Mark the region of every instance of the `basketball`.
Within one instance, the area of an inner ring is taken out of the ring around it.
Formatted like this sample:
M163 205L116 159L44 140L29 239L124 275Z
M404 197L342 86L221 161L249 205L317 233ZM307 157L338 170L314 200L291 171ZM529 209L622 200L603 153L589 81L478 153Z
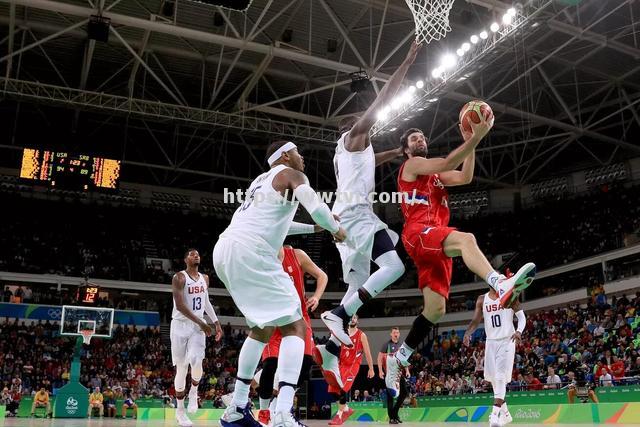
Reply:
M470 120L474 123L480 123L480 114L483 114L486 119L490 118L493 114L491 107L483 101L478 100L474 100L465 104L461 110L459 116L459 120L461 124L464 131L468 132L472 131L469 121Z

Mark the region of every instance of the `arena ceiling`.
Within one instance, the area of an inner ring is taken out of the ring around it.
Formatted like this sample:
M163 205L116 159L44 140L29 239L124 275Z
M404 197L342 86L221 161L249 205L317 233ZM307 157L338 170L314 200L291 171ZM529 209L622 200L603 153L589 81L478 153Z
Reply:
M413 16L403 0L254 0L245 13L185 0L178 0L173 15L167 13L166 0L0 0L0 98L3 158L1 166L17 167L21 146L36 146L101 154L122 159L124 180L218 191L226 185L242 185L264 168L264 148L270 140L282 138L303 142L309 175L319 188L333 187L331 160L336 123L342 116L363 111L403 58L414 35ZM445 154L460 142L455 126L461 104L476 97L488 100L496 114L496 124L490 138L478 149L477 186L514 187L578 169L602 165L640 155L640 32L640 2L633 0L527 1L544 5L531 24L477 63L464 80L447 82L444 93L430 107L403 125L422 127L430 136L432 154ZM408 76L409 82L427 77L443 55L500 18L510 5L497 0L456 0L450 16L452 31L445 39L424 47ZM101 12L112 21L108 43L87 39L87 20ZM350 72L365 70L371 78L374 92L354 94L350 90ZM395 146L401 128L374 140L379 149ZM381 170L382 185L392 186L396 163Z

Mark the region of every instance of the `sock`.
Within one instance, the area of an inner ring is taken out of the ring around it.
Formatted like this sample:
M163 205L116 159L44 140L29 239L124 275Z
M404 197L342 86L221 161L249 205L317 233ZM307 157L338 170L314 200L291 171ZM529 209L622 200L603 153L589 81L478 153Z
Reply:
M406 366L409 364L408 360L413 352L415 351L414 349L408 346L406 342L404 342L396 354L396 357L400 363L404 366Z
M260 411L261 410L269 409L270 403L271 402L270 399L259 398Z
M337 414L340 418L342 415L346 409L347 408L339 408L337 412Z
M509 413L508 407L506 402L504 402L501 408L501 409L502 414L506 414L505 415Z
M194 385L192 384L190 389L189 391L189 395L197 395L198 387L198 385Z
M266 343L261 342L250 337L247 337L244 342L239 355L237 377L234 390L232 405L243 408L247 405L250 389L251 380L259 362Z
M379 266L378 270L371 275L359 290L355 293L343 304L347 315L351 316L356 313L359 308L369 299L374 298L382 291L401 277L405 270L404 265L398 255L395 251L390 251L381 255L373 261ZM362 292L364 290L367 292Z
M501 277L499 273L494 270L494 271L490 272L485 279L488 285L492 288L497 292L498 290L498 282Z
M295 386L299 377L303 361L305 344L302 338L295 336L284 336L281 341L278 362L279 392L276 407L276 413L284 412L288 412L292 409L295 390Z
M177 405L177 409L181 409L184 410L184 397L181 399L176 398Z
M496 416L500 416L499 415L501 408L499 406L493 405L492 408L492 415Z

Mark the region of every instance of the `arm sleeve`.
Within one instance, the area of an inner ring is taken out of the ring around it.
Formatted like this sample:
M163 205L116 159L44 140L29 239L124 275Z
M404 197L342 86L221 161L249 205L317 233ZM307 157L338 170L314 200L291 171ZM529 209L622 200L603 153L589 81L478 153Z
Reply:
M293 193L295 197L309 213L316 224L329 231L335 233L339 230L339 226L337 222L333 217L327 205L320 200L314 190L307 184L297 186Z
M206 298L205 297L205 301L204 310L205 312L211 320L211 321L215 323L218 319L213 307L209 299L208 294Z
M519 310L519 311L515 313L517 320L518 325L517 326L517 331L521 333L523 332L526 326L526 318L525 314L523 310Z
M296 222L292 222L287 234L287 235L310 234L315 232L313 224L308 224Z

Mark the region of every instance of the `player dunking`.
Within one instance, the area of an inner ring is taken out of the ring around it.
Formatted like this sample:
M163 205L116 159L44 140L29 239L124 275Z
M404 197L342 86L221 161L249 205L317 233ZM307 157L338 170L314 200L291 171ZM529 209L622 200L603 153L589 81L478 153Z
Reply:
M339 402L339 407L337 413L328 424L331 425L341 425L353 414L353 410L348 407L347 402L348 394L354 383L360 368L362 357L364 354L368 367L368 371L367 376L369 379L375 376L370 348L366 334L358 328L358 316L354 314L350 320L348 332L353 344L352 348L341 345L339 362L341 377L345 384L340 388L330 385L329 384L328 391L333 398Z
M452 268L452 257L461 256L466 266L499 294L502 305L508 307L517 295L532 282L535 271L534 263L527 263L511 278L507 278L495 271L479 248L473 235L457 231L449 226L449 214L447 186L463 185L472 182L475 161L475 148L493 126L494 117L485 118L482 114L479 123L470 122L472 132L466 132L460 127L464 142L445 158L427 158L427 141L422 131L414 128L406 130L401 138L401 146L407 158L400 169L398 179L398 190L405 195L401 202L402 211L405 221L402 237L405 248L417 267L419 284L424 300L423 311L415 320L404 342L387 367L386 387L397 394L397 379L402 366L407 366L409 357L443 315L446 309L446 300L449 294ZM463 170L456 170L461 163Z
M336 240L343 241L347 235L334 218L326 204L322 203L304 175L304 161L293 142L279 141L270 145L267 150L268 163L271 168L253 181L248 190L249 195L233 216L230 224L220 236L213 252L213 261L216 272L245 318L251 332L245 340L239 355L237 376L232 403L225 411L221 419L221 427L260 427L259 423L253 418L248 397L251 381L265 346L275 327L279 327L282 334L279 357L279 395L272 424L277 427L298 425L291 415L295 390L303 361L306 325L302 317L302 309L299 298L291 284L291 278L284 271L278 257L278 253L290 228L299 203L307 210L316 224L331 232Z
M337 183L337 197L332 210L340 219L340 224L347 230L348 236L346 243L337 245L343 265L343 279L348 285L348 289L338 308L323 313L321 317L333 335L325 346L318 346L315 353L317 361L328 374L327 378L334 387L341 387L337 359L340 354L340 344L352 345L347 330L349 319L365 302L374 297L402 276L406 268L394 248L398 238L374 213L370 197L375 188L375 167L402 155L399 149L375 154L369 138L369 132L375 123L378 111L396 95L409 68L416 58L420 45L414 42L403 62L385 85L374 102L359 119L351 119L340 127L341 135L338 141L334 158L334 167ZM371 260L378 266L378 270L370 274Z
M312 350L314 346L313 335L311 327L311 322L308 312L315 311L327 285L328 277L311 259L303 250L293 248L287 245L280 249L278 256L284 270L291 278L301 304L303 317L306 326L304 356L301 371L297 384L299 388L308 378L310 369L313 364ZM268 425L270 421L270 413L269 408L274 386L274 379L278 365L279 352L282 336L279 329L276 329L270 339L262 354L262 371L259 381L259 402L260 408L258 419L263 425ZM305 298L304 279L306 273L316 279L316 288L314 293L310 298Z
M174 302L170 332L172 359L173 365L177 368L174 381L177 401L176 419L181 427L188 427L194 425L185 413L184 402L187 371L191 366L191 386L189 392L189 402L187 412L192 413L198 409L198 385L203 373L202 362L205 356L206 336L211 336L213 329L206 322L204 317L205 312L214 324L216 332L215 338L218 342L222 335L222 329L209 299L208 289L209 285L208 275L199 273L200 256L196 249L188 249L185 254L184 261L186 265L186 269L175 274L172 280L173 303Z
M506 392L506 385L511 381L515 355L516 343L520 342L522 333L526 326L526 317L518 302L514 302L511 308L506 308L500 303L497 292L492 289L487 293L478 297L473 318L464 335L463 343L466 347L470 345L471 336L483 318L486 337L484 369L485 380L491 383L494 391L494 404L490 418L490 427L496 427L512 423L512 418L509 412L505 398ZM515 330L513 321L514 313L517 319L517 330Z

